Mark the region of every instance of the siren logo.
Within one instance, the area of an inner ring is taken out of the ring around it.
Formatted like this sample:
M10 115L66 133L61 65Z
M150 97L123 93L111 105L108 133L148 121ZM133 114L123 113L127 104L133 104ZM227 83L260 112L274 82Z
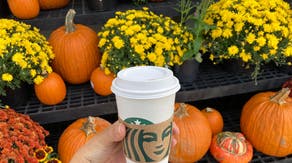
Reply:
M127 118L124 122L127 127L127 132L126 137L124 141L124 150L126 157L136 162L157 162L163 160L169 154L171 137L172 135L172 118L163 122L158 124L154 124L146 119L136 118Z

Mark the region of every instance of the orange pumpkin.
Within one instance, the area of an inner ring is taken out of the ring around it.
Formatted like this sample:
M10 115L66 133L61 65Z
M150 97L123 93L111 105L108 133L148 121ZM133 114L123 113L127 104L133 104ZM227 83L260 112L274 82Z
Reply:
M210 125L207 119L199 109L192 105L183 103L176 103L175 106L174 121L178 127L180 131L180 135L174 135L178 143L171 149L170 154L170 162L177 163L190 163L195 162L201 159L207 152L211 144L212 132Z
M107 120L97 117L93 117L89 116L88 118L81 118L75 121L66 128L61 135L58 142L58 152L60 160L64 163L69 163L71 159L77 150L88 141L95 135L100 132L107 128L107 127L111 125Z
M100 54L98 48L98 38L96 32L90 28L84 25L78 24L73 24L73 19L75 15L75 11L72 9L70 9L66 16L66 21L65 26L60 27L52 32L48 40L52 47L55 54L52 64L53 70L61 75L64 80L72 84L79 84L84 83L90 80L91 72L99 65L100 61Z
M207 117L207 118L210 124L210 126L212 130L213 135L218 134L216 133L222 132L224 124L223 118L221 114L218 110L217 110L213 108L207 107L204 109L200 111Z
M251 161L253 156L253 149L251 144L247 141L242 133L236 132L231 132L227 131L225 132L221 132L217 134L212 138L212 142L210 148L210 152L211 154L218 162L223 163L247 163Z
M42 103L48 105L54 105L59 103L63 101L66 96L66 86L61 76L54 72L52 72L39 84L35 84L34 87L35 92L36 96L40 101Z
M103 96L107 96L111 94L112 94L111 87L113 79L115 78L113 74L106 75L104 71L100 68L97 68L92 72L90 80L91 81L91 85L95 92L99 95Z
M41 9L43 10L56 9L64 7L69 4L70 0L39 0L39 4Z
M7 0L9 8L12 14L16 17L20 19L31 19L39 15L40 9L38 0Z
M241 130L249 141L250 141L254 148L263 153L267 155L279 157L283 157L292 154L292 133L291 135L292 127L292 98L288 97L290 92L289 88L283 88L278 92L274 92L270 91L258 93L248 100L245 104L242 111L240 119L240 124Z

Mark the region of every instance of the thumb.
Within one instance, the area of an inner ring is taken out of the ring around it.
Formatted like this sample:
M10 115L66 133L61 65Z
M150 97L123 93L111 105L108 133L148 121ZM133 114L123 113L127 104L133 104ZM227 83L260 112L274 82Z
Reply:
M106 141L103 143L107 144L109 143L120 142L125 137L126 133L126 129L124 124L118 121L115 122L115 123L110 126L105 130L104 131L101 136L103 138L100 140Z

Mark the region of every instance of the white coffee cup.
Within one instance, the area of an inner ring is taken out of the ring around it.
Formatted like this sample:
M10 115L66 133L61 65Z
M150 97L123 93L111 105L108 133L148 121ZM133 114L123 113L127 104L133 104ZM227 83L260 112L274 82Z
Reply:
M153 66L138 66L125 69L118 72L117 76L113 81L111 89L114 94L115 94L119 118L127 127L127 134L124 143L124 150L126 157L127 163L147 162L164 163L168 163L168 160L172 129L172 118L174 109L175 97L176 92L180 89L179 81L175 76L174 78L172 71L166 68Z

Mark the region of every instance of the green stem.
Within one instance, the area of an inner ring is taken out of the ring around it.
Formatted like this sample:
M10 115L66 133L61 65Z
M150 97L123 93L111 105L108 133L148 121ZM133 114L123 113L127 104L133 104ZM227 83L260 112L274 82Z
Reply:
M75 31L76 29L75 25L73 21L76 14L75 10L74 9L70 9L67 13L66 15L65 22L65 27L66 33L70 33Z

